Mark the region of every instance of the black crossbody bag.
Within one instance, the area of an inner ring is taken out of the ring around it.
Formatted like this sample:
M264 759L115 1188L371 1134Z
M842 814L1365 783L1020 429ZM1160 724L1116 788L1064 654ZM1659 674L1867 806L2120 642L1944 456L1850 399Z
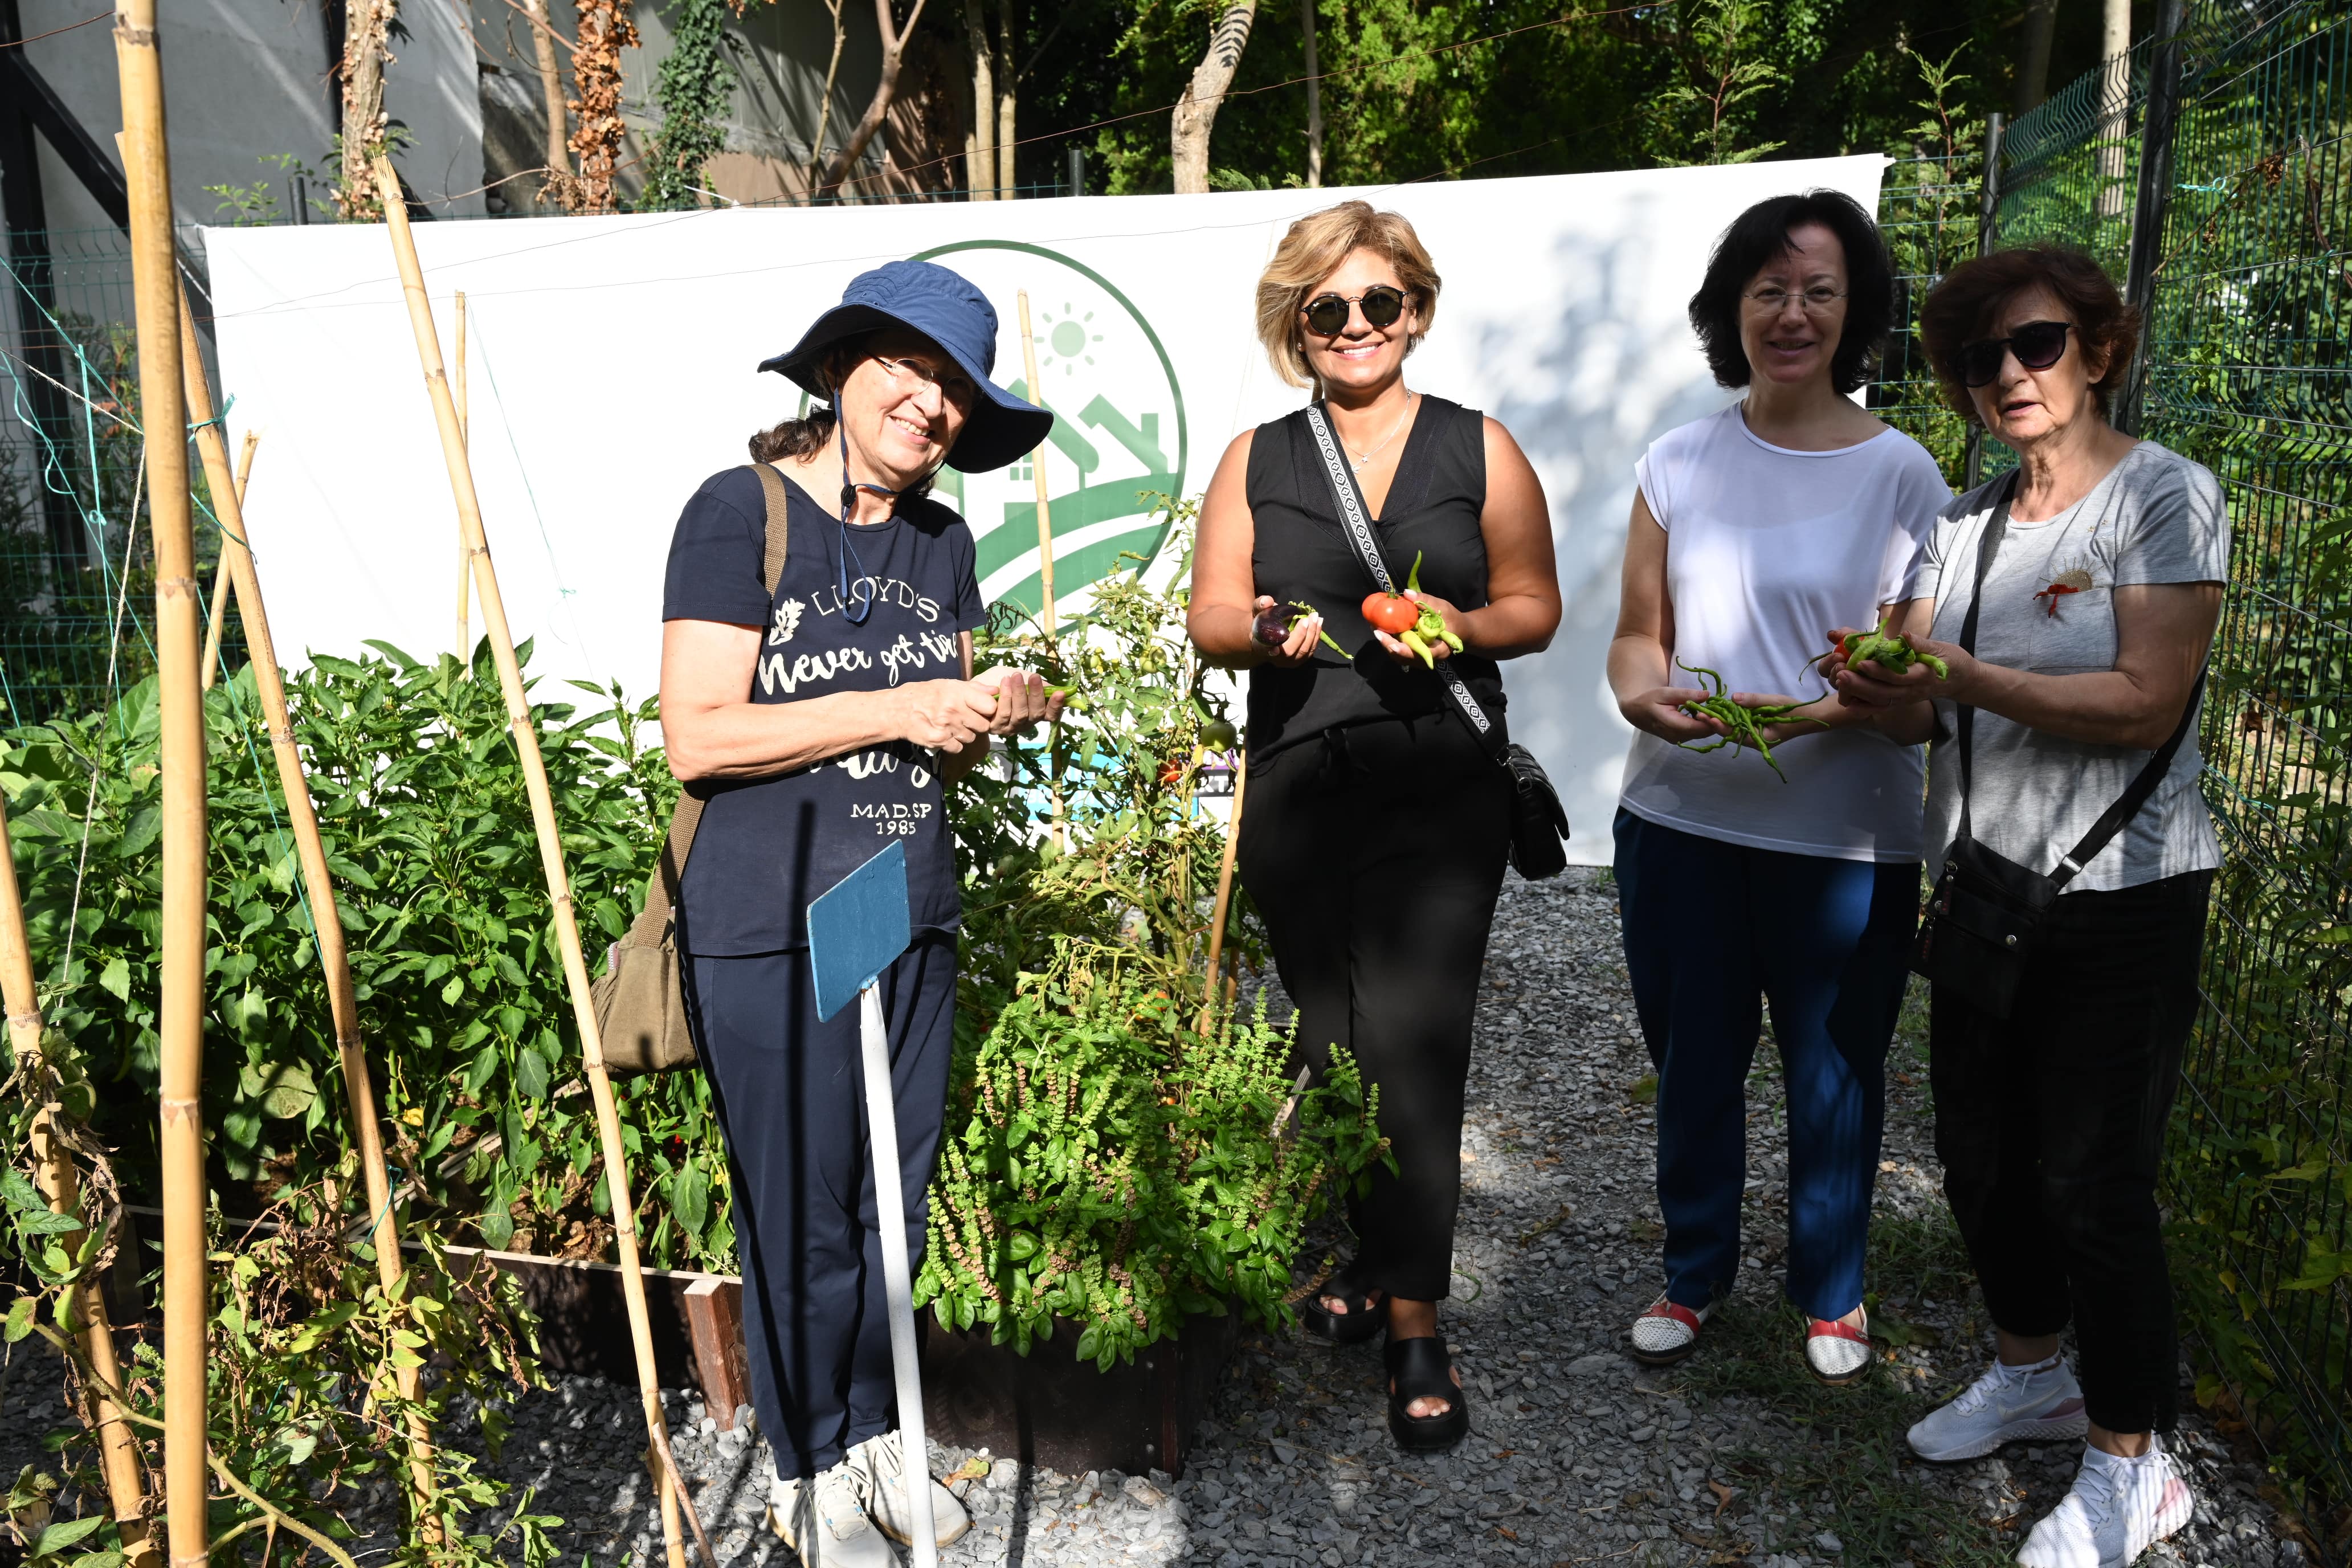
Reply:
M2011 1016L2023 972L2036 946L2043 921L2063 889L2141 809L2168 770L2195 715L2206 676L2200 669L2179 724L2119 797L2047 876L2002 857L1972 837L1969 805L1973 707L1960 703L1957 710L1961 806L1958 826L1919 931L1911 967L1937 985L1955 987L1977 1008L2004 1020ZM1982 594L1990 565L2006 529L2017 480L2013 473L1979 542L1971 598L1958 644L1973 656Z
M1567 865L1565 844L1571 830L1556 792L1540 764L1525 747L1509 742L1447 660L1436 668L1455 708L1491 758L1509 775L1513 788L1510 864L1525 879L1536 881L1559 874ZM1319 405L1309 405L1304 412L1318 449L1344 530L1372 582L1381 592L1394 594L1398 591L1377 546L1355 481Z

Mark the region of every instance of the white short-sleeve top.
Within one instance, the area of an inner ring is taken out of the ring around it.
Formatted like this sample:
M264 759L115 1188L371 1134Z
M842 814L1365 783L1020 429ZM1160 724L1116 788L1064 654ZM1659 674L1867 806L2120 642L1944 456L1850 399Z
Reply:
M1749 431L1739 404L1661 436L1636 464L1636 477L1652 515L1666 532L1672 655L1683 664L1718 671L1727 689L1813 699L1827 689L1809 663L1826 649L1831 629L1874 626L1880 606L1908 598L1930 534L1951 493L1933 458L1917 442L1892 428L1843 449L1801 452L1768 444ZM1625 810L1663 826L1753 847L1850 860L1896 862L1921 858L1924 768L1920 747L1897 744L1874 729L1855 728L1796 738L1774 749L1787 783L1753 753L1702 752L1637 732L1626 763L1620 802ZM1676 668L1675 684L1702 684Z

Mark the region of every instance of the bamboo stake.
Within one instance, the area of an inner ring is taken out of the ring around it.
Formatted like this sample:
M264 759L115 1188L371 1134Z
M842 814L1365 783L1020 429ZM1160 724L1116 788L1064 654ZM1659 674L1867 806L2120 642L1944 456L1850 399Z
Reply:
M572 1000L597 1122L644 1414L651 1444L647 1460L661 1498L666 1546L671 1568L684 1568L685 1556L677 1520L681 1504L710 1568L718 1568L689 1497L677 1482L662 1410L625 1156L613 1089L605 1067L551 795L487 539L470 468L406 214L395 204L386 203L385 214L426 387L432 400L460 526L474 571L474 586L502 689L510 731L524 773L562 962ZM393 177L387 159L375 162L379 180Z
M461 442L471 447L467 379L467 302L464 291L455 293L455 358L454 401ZM461 531L457 560L455 653L461 666L467 664L470 651L470 560Z
M99 1437L102 1468L126 1562L133 1568L153 1568L159 1558L145 1521L145 1492L136 1443L113 1396L121 1383L117 1350L102 1294L92 1283L72 1289L72 1314L84 1326L79 1338L84 1354L103 1383L90 1391L89 1424ZM43 1077L38 1065L44 1049L44 1030L5 807L0 804L0 997L5 997L11 1044L35 1093L43 1090ZM79 1214L79 1172L58 1133L54 1106L44 1104L37 1113L30 1137L40 1186L54 1213ZM70 1253L80 1246L87 1230L61 1233L56 1237Z
M228 544L225 536L217 565L209 607L209 621L201 669L201 688L208 691L214 684L218 664L231 582ZM259 434L249 430L246 436L236 480L235 496L239 512ZM184 342L184 353L191 352Z
M1049 639L1054 636L1056 621L1053 542L1046 478L1043 456L1046 444L1043 439L1030 456L1034 484L1039 544L1042 607L1041 626ZM1031 399L1043 407L1028 297L1024 289L1017 291L1018 315L1027 387Z
M377 1108L364 1050L346 943L304 764L291 728L286 694L241 506L244 480L230 485L226 445L212 415L212 398L196 341L194 321L183 290L180 296L181 350L186 403L198 426L197 444L208 482L220 503L224 565L231 566L240 619L295 842L327 986L340 1062L360 1153L379 1279L390 1293L405 1268L390 1191ZM438 1545L443 1536L435 1513L431 1437L421 1412L407 1414L410 1481L420 1538ZM395 1373L395 1385L404 1400L415 1400L419 1372L413 1366ZM249 436L243 457L249 468L254 437Z
M205 758L199 665L202 636L194 569L163 80L156 37L156 0L118 0L114 34L120 78L140 384L149 474L157 600L154 634L160 692L162 838L160 1173L164 1216L165 1503L172 1568L205 1568L208 1561L206 1358L208 1321L202 1070L206 882Z
M1231 892L1234 874L1239 828L1242 823L1247 774L1246 757L1237 752L1233 805L1226 827L1207 956L1207 997L1196 1026L1196 1033L1207 1032L1218 984L1218 968L1229 914Z

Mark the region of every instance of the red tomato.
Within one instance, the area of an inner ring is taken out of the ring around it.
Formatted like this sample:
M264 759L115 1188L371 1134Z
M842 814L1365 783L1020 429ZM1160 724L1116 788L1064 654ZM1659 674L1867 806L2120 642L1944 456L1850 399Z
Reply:
M1367 596L1360 606L1363 616L1376 629L1395 636L1413 627L1419 623L1421 610L1418 605L1402 595L1381 593L1375 593Z

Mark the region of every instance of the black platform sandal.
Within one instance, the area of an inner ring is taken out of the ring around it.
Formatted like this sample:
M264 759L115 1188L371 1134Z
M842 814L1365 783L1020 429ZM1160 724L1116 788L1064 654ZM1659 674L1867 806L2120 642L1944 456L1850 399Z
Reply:
M1391 1432L1400 1447L1411 1452L1436 1452L1453 1448L1468 1433L1469 1422L1466 1392L1454 1382L1450 1354L1438 1336L1388 1341L1383 1353L1390 1379L1389 1420ZM1448 1400L1448 1409L1441 1415L1423 1417L1409 1415L1409 1405L1420 1397Z
M1386 1327L1386 1292L1356 1285L1336 1275L1318 1287L1304 1305L1300 1316L1308 1333L1336 1346L1364 1343ZM1322 1304L1326 1296L1340 1300L1348 1310L1335 1314Z

